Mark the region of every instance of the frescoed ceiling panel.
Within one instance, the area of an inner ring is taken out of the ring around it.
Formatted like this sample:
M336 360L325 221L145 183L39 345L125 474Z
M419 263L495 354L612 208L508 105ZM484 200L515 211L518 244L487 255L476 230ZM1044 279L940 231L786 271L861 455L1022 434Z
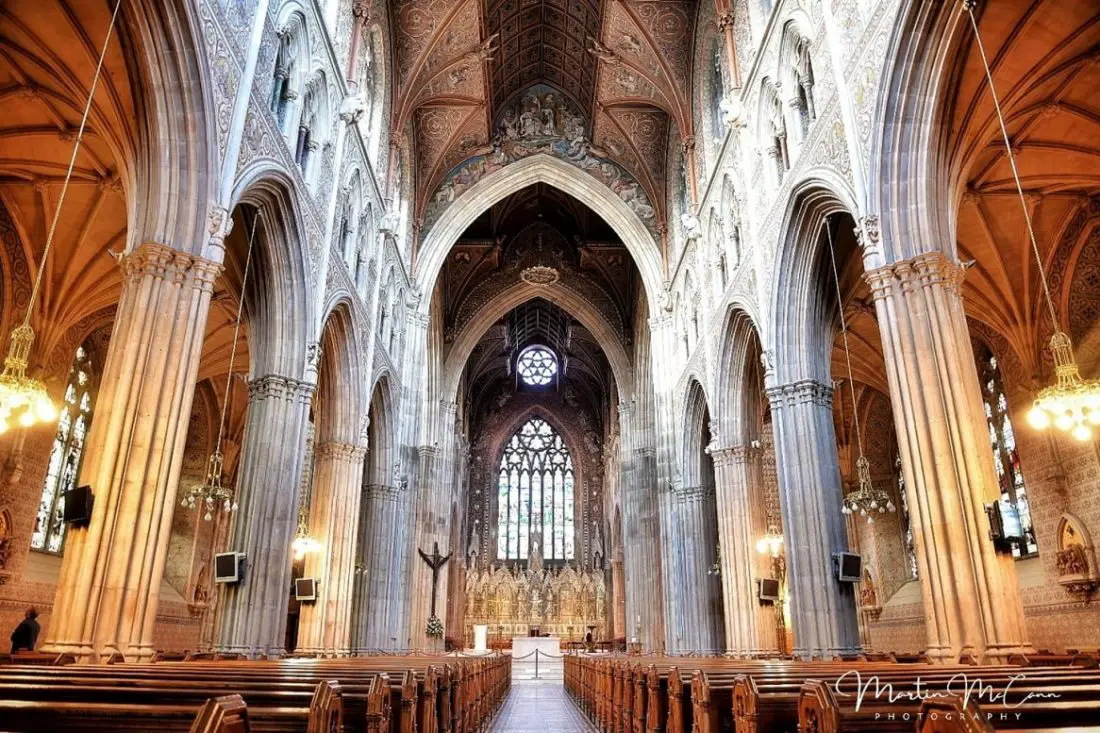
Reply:
M416 217L431 226L430 203L458 164L492 153L496 119L534 87L555 89L582 115L593 155L622 166L644 191L660 224L665 218L666 140L672 124L682 139L692 135L689 88L695 4L684 0L406 0L390 6L397 35L398 86L395 92L393 130L413 132L404 140L414 153Z

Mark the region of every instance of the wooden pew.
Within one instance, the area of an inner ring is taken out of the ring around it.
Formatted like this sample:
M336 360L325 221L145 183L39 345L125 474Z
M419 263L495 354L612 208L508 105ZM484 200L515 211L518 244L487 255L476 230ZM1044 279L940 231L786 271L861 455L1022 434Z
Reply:
M196 717L190 729L190 733L251 733L246 705L240 695L229 695L207 700Z

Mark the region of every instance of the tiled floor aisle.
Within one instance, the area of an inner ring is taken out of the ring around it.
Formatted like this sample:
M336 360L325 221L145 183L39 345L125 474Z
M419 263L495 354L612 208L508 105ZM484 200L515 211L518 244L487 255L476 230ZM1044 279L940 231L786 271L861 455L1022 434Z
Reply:
M595 729L586 720L570 699L560 682L514 684L499 714L494 721L491 729L493 733L594 733Z

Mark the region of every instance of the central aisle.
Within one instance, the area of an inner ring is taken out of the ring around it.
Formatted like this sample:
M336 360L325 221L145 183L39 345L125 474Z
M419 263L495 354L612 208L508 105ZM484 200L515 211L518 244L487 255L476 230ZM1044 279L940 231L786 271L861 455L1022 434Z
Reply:
M512 686L503 707L491 726L492 733L595 733L595 728L589 724L570 699L560 681L528 682Z

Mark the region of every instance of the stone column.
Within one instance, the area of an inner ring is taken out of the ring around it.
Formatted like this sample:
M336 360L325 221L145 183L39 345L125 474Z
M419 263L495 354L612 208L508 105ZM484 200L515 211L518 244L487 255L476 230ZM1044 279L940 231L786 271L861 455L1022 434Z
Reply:
M70 527L44 652L73 654L82 662L100 662L116 652L133 662L149 662L154 654L153 633L193 396L214 280L221 266L158 244L147 243L122 258L123 286L98 398L97 420L93 424L79 483L91 485L96 498L88 527Z
M1027 652L1029 644L1012 556L994 552L984 505L999 498L980 390L960 290L964 269L937 251L866 272L873 292L883 345L907 497L914 534L925 610L929 657L940 662L954 661L961 652L971 652L983 662L1005 662L1010 654Z
M622 506L626 612L626 634L628 641L636 639L646 651L663 649L664 627L660 543L660 527L656 480L656 457L653 448L635 448L634 402L620 403L622 474Z
M756 537L763 532L763 524L754 514L762 510L762 498L753 483L750 464L758 459L758 450L748 445L713 449L711 455L715 468L716 490L716 503L721 551L721 575L724 609L726 651L741 657L759 649L761 640L758 627L761 605L757 599L755 578L765 576L759 570L755 543Z
M291 586L291 544L297 524L298 499L307 428L309 406L314 387L310 383L282 376L266 375L249 382L249 401L237 490L239 505L228 549L246 554L243 579L240 583L223 586L216 648L221 652L245 654L249 658L284 654L288 599Z
M373 484L365 487L360 534L360 563L363 569L358 580L359 607L356 612L356 632L355 649L360 652L390 649L394 647L390 608L394 605L394 599L390 598L390 579L397 567L397 507L401 492L393 486Z
M622 548L618 547L612 552L611 567L612 607L612 638L627 637L625 586Z
M842 507L842 492L833 422L831 387L810 378L768 388L766 392L772 408L780 495L795 641L794 655L804 658L856 653L860 650L853 585L839 583L834 577L832 554L848 550Z
M679 651L698 652L723 651L722 607L721 588L718 577L710 573L716 559L717 518L714 488L709 486L679 487L673 486L674 510L678 525L678 538L679 570L678 585L681 591L682 636Z
M316 602L303 604L301 609L298 651L330 656L346 656L351 652L352 619L351 615L354 587L357 536L365 449L356 445L332 442L318 444L315 452L316 460L310 514L310 535L320 543L321 551L307 555L304 576L318 578L318 596Z

